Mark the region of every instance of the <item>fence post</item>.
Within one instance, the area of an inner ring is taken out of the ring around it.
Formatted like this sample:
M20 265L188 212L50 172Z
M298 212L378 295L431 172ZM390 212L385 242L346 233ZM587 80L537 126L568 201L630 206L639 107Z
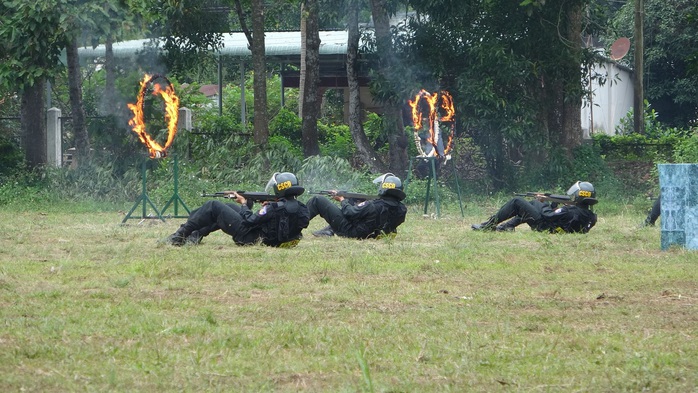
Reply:
M62 130L60 117L62 112L59 108L54 107L47 110L47 161L48 165L56 167L62 167L63 163L62 150Z
M191 131L192 129L192 113L191 109L184 107L180 107L178 115L178 127L177 125L178 131L186 130Z

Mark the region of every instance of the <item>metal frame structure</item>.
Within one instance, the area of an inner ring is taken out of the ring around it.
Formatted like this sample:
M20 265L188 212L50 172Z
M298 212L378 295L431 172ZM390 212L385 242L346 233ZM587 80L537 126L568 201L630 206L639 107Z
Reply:
M407 187L409 183L414 161L419 160L429 161L430 175L428 176L423 213L426 215L428 211L428 207L430 199L430 192L433 184L433 195L437 218L441 218L441 205L438 190L436 170L436 159L439 157L428 157L419 156L411 158L404 185L404 191L407 192ZM462 203L461 193L459 184L458 177L454 176L458 196L458 200L461 213L461 216L464 217L464 211Z

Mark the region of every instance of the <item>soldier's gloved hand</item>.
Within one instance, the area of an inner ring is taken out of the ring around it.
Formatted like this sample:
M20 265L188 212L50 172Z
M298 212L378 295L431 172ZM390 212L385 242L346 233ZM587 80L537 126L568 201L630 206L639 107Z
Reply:
M233 193L234 197L234 198L236 201L237 202L242 205L242 204L246 204L247 200L242 196L236 193Z
M331 195L334 200L341 202L345 199L343 198L345 197L337 195L337 190L330 190Z

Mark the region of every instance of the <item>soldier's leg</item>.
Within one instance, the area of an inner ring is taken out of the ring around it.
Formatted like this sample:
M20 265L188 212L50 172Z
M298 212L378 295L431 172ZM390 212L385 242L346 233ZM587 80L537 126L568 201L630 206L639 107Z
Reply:
M348 223L346 219L343 215L339 207L328 199L323 197L312 197L306 204L309 210L311 220L313 218L319 214L330 226L334 233L342 234L342 229L347 227Z
M656 221L659 217L661 212L661 194L654 203L645 221L645 225L654 226Z
M516 216L496 226L496 230L501 232L504 231L514 231L516 227L522 223L523 221L520 217Z
M492 216L486 221L480 224L475 224L470 227L475 230L494 230L499 223L511 218L518 217L520 221L518 221L517 225L523 222L528 222L531 220L537 220L541 218L541 211L542 203L538 201L528 201L519 197L517 197L510 200L502 206L496 214Z
M240 207L232 204L228 205L216 200L212 200L207 202L199 208L191 212L189 219L169 238L171 244L176 245L183 245L192 234L197 234L198 239L191 238L191 242L197 242L201 240L199 239L213 231L220 229L232 236L239 230L242 220L238 212ZM238 207L237 211L234 207Z

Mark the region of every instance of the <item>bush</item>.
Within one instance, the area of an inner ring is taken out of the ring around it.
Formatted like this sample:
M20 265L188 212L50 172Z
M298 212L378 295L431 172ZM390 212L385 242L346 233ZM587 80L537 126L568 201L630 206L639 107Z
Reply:
M269 123L270 136L280 136L299 147L302 146L302 121L293 111L283 108Z
M22 153L18 146L14 144L8 139L0 135L0 184L2 184L6 178L22 168L24 162Z
M346 159L350 159L356 151L356 147L351 136L348 125L332 125L318 124L318 130L320 135L321 153L324 155L340 157Z
M682 140L676 144L674 152L674 162L681 163L698 163L698 127L693 130L693 134L689 137Z

